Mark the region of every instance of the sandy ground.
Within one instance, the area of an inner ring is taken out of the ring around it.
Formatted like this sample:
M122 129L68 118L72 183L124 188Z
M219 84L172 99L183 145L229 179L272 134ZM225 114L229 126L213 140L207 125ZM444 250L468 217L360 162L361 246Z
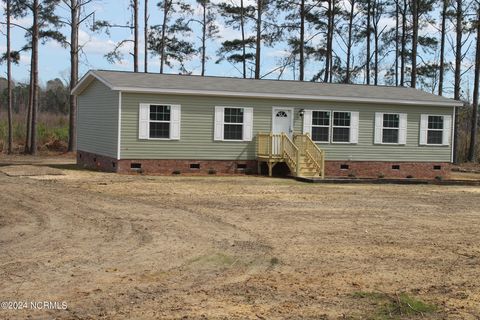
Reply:
M67 169L56 166L64 174L25 177L0 174L0 301L43 301L66 302L67 310L0 310L0 319L352 319L372 319L378 313L377 306L368 299L359 298L358 292L382 292L390 295L405 292L437 307L437 311L418 318L427 319L478 319L480 315L480 187L468 187L390 185L311 185L290 180L255 177L163 177L128 176Z

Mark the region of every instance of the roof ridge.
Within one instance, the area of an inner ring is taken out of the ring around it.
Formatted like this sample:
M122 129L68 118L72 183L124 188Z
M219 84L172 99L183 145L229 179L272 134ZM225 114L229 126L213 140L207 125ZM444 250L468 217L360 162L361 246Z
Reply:
M263 79L248 78L234 77L214 75L209 75L205 76L194 74L184 74L166 73L144 72L137 72L121 70L96 69L91 71L121 73L136 75L143 75L141 74L164 76L189 77L202 78L209 78L224 79L246 81L255 81L278 82L288 82L297 83L314 84L318 84L332 86L352 86L374 88L393 88L401 90L406 89L412 89L418 91L425 92L415 88L382 84L378 85L367 84L353 83L333 83L327 82L305 81L296 80L288 79ZM424 92L428 94L430 93Z

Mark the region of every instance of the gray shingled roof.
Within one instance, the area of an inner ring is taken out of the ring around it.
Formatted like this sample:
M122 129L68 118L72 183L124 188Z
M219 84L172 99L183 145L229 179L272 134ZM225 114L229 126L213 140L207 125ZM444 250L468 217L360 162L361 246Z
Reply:
M411 88L403 87L359 85L336 84L277 80L260 80L220 77L210 77L149 73L140 73L96 70L88 73L74 90L74 94L79 94L95 77L114 90L124 91L190 94L200 94L234 96L244 96L274 98L320 100L336 101L350 101L386 103L387 102L403 104L435 105L452 106L462 104L459 102Z

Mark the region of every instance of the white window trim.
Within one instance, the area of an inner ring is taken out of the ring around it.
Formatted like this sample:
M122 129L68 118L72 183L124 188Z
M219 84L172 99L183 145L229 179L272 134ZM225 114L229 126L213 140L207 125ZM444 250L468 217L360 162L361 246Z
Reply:
M331 124L331 137L330 135L331 144L357 144L350 141L351 136L352 124L352 111L340 111L336 110L338 111L332 111ZM333 141L333 128L349 128L349 142ZM350 113L350 126L335 126L334 123L334 117L335 113Z
M244 132L246 123L245 110L246 109L252 107L236 106L215 106L214 111L218 108L222 108L223 109L221 122L222 128L222 139L218 139L213 141L224 142L234 142L236 143L241 142L245 143L246 142L250 142L250 140L244 140L245 133ZM237 125L241 123L226 123L225 120L225 110L226 108L239 109L243 109L243 115L242 132L242 138L241 140L235 139L225 139L225 124L235 124ZM214 139L215 137L215 131L214 133ZM215 124L214 126L214 131L215 129ZM215 123L215 118L214 121ZM252 125L253 127L253 122Z
M149 107L153 105L158 106L169 106L170 108L170 119L169 121L159 120L151 120L150 117L150 113L148 114L147 131L148 138L142 139L141 140L163 141L177 141L181 139L177 139L171 138L172 134L172 111L175 106L179 106L181 109L181 105L172 104L158 103L154 102L156 103L140 103L140 106L144 105L148 105ZM150 135L150 124L151 122L160 123L169 123L169 138L151 138ZM181 120L180 118L180 122L181 124Z
M445 117L450 115L430 114L421 114L427 117L426 130L425 134L426 134L425 140L425 144L421 144L420 146L424 146L429 147L427 146L438 147L450 147L450 143L448 140L447 142L443 141L445 130ZM431 115L432 116L442 117L443 121L443 124L444 128L442 129L429 129L428 126L428 119ZM442 132L442 143L440 144L436 144L428 143L428 131L438 131ZM451 127L453 126L452 122L451 124L450 123ZM450 140L451 138L453 136L450 136Z
M312 112L312 119L311 124L312 132L311 136L313 137L313 127L327 127L325 126L313 125L313 112L328 112L329 114L329 137L328 141L316 141L312 139L316 144L326 144L355 145L359 143L350 141L351 137L351 133L350 131L349 137L349 141L347 142L334 142L333 139L333 128L348 128L352 131L352 122L350 122L350 126L334 126L334 114L337 113L350 113L351 119L350 117L350 121L352 121L352 114L356 111L340 110L323 110L311 109L313 110L308 110Z
M382 132L382 139L380 143L378 144L385 145L405 145L401 143L400 142L400 134L401 122L400 124L401 118L401 113L389 112L382 112L382 118L381 127L379 127ZM383 130L385 129L394 129L398 130L398 141L397 143L389 142L383 142ZM387 115L398 115L399 117L399 124L397 128L389 127L385 127L383 126L384 116Z

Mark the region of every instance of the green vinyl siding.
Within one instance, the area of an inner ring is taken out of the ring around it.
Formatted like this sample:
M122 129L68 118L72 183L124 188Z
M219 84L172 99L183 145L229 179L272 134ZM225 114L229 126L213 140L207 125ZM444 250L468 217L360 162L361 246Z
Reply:
M299 109L347 111L359 111L359 144L318 144L319 147L325 150L327 160L378 161L406 161L451 162L451 146L419 146L420 114L452 115L453 108L445 107L403 106L354 103L341 103L263 99L154 94L132 93L122 93L121 155L122 159L179 159L242 160L255 159L256 144L255 137L258 132L270 132L272 122L272 107L294 107L294 131L300 133L303 128L303 120L299 115ZM138 134L139 103L168 104L181 104L181 137L179 141L138 140ZM230 142L213 140L215 106L253 107L253 124L254 140L250 142ZM407 141L406 145L374 145L375 112L408 113Z
M118 115L119 93L111 90L99 81L95 79L82 94L78 98L77 136L77 150L89 152L114 158L117 158L118 132Z

